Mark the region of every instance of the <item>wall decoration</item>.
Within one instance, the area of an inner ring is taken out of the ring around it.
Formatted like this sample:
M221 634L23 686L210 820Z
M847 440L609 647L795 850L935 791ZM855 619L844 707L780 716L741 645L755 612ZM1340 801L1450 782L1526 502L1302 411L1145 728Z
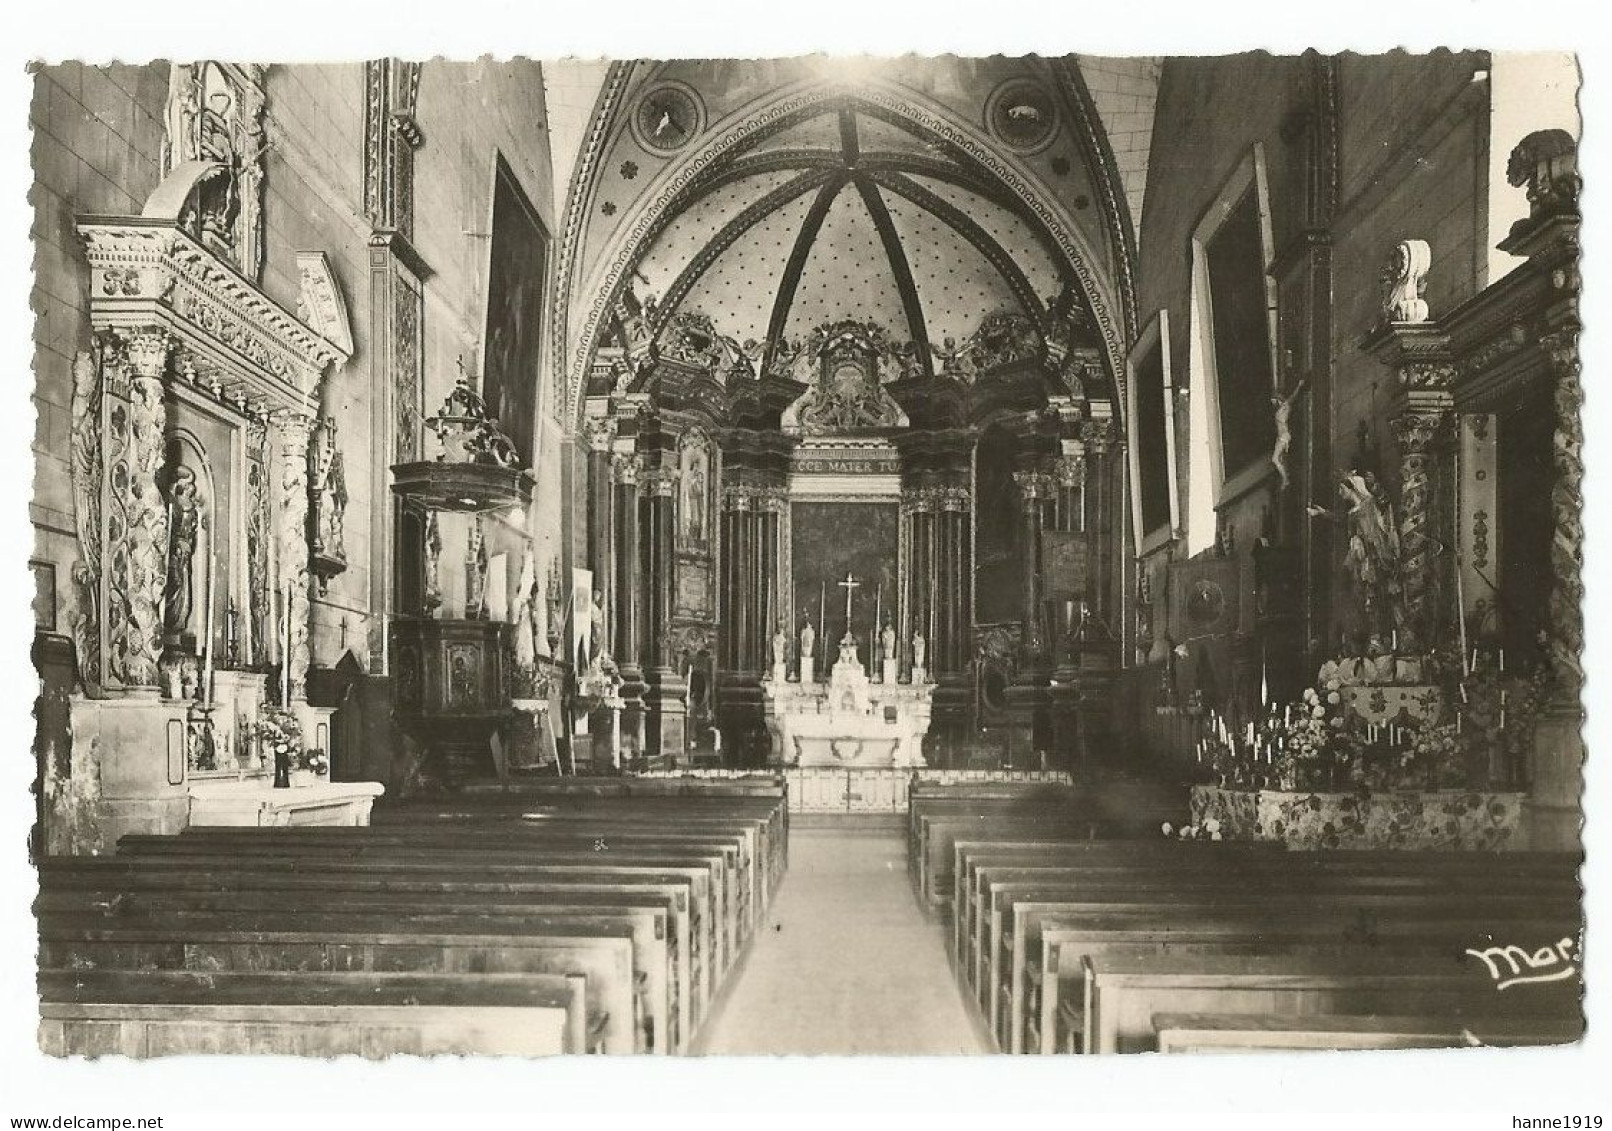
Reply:
M201 62L172 65L166 111L162 172L165 177L190 163L209 169L193 181L195 193L179 219L196 240L234 265L249 281L256 281L262 269L264 158L267 148L264 126L263 66Z
M1035 153L1045 149L1057 135L1058 121L1051 93L1032 79L1016 78L1003 83L988 99L986 105L986 123L992 134L1011 148L1026 154Z
M1179 643L1203 637L1228 634L1237 627L1240 613L1240 562L1234 558L1203 558L1190 561L1172 563L1170 567L1170 637Z
M548 232L501 154L495 157L494 186L482 392L489 415L499 420L514 443L524 465L533 466L537 391L539 385L542 316L549 241Z
M670 154L683 148L703 129L705 120L703 103L693 89L681 83L664 83L647 92L640 101L632 117L633 132L637 140L651 153Z

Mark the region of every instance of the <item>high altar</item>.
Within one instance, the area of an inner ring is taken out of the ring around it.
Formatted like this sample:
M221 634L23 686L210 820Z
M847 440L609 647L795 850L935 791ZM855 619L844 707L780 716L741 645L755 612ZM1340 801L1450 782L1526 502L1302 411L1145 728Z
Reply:
M813 681L813 657L803 648L798 680L788 680L787 662L778 657L783 640L775 637L775 664L771 677L763 682L766 725L772 741L772 761L791 765L863 768L925 766L921 743L931 724L933 686L920 665L912 670L909 682L898 682L893 629L886 632L885 653L877 681L870 680L859 657L857 639L849 633L840 642L838 658L826 682Z

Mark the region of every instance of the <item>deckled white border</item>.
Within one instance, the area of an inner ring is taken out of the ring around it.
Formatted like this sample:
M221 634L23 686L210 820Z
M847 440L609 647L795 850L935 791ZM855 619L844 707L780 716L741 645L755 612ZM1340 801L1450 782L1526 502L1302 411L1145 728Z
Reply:
M581 4L471 0L419 5L287 0L261 5L175 0L148 5L73 0L15 5L7 14L6 65L0 68L0 268L6 381L0 411L0 544L14 548L0 563L0 672L0 845L0 1115L166 1114L168 1128L546 1127L555 1109L655 1111L653 1128L711 1126L699 1111L930 1110L921 1126L1030 1127L1030 1110L1052 1111L1057 1126L1071 1126L1090 1110L1175 1112L1168 1124L1200 1128L1294 1125L1254 1114L1267 1110L1441 1112L1415 1117L1417 1127L1510 1127L1506 1114L1600 1114L1612 1120L1605 1087L1612 963L1605 955L1608 868L1596 863L1608 850L1605 759L1612 757L1612 678L1612 584L1606 583L1612 482L1612 355L1595 316L1585 337L1588 540L1589 804L1602 821L1589 832L1591 1051L1244 1059L1131 1057L1076 1064L1064 1059L729 1061L340 1063L217 1061L56 1063L38 1056L33 1041L31 874L21 856L24 833L32 819L29 757L31 697L27 499L33 472L29 212L28 57L99 60L202 55L291 61L525 53L534 56L786 56L814 48L842 53L1202 53L1262 46L1279 51L1486 45L1494 49L1579 50L1590 84L1585 93L1586 311L1603 310L1612 240L1601 235L1612 195L1612 149L1602 143L1612 71L1606 20L1586 5L1450 0L1309 5L1276 0L1214 4L1133 0L1117 5L926 0L923 4L825 0L790 6L741 0L626 0ZM821 1128L821 1117L723 1118L723 1125ZM1359 1127L1361 1121L1308 1118L1305 1128ZM435 1113L510 1112L472 1122Z

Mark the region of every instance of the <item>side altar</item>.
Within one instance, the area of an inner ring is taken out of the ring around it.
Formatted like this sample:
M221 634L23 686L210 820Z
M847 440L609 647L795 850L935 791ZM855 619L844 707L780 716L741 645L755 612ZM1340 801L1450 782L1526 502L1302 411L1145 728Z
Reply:
M775 660L771 676L762 683L766 724L772 743L772 761L791 765L869 768L925 766L921 744L930 727L934 684L928 681L922 667L914 668L912 682L899 684L893 658L882 664L881 681L871 681L859 657L857 639L849 632L841 639L838 658L827 682L812 682L810 656L803 656L800 683L787 680L787 665L776 657L781 648L775 638Z

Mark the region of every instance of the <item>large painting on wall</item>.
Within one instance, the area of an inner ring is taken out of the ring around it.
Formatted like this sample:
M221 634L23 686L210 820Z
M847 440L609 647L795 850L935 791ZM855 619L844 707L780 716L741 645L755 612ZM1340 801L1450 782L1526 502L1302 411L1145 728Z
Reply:
M533 466L533 441L540 367L541 322L549 234L501 154L495 162L482 392L489 413L500 421L527 467Z
M854 591L852 630L864 646L871 635L876 597L882 592L883 608L894 619L896 615L899 508L896 502L795 502L791 506L794 606L798 620L809 612L817 625L820 605L827 607L827 632L820 623L817 628L818 639L836 643L845 631L846 590L838 586L850 573L858 584Z
M1269 456L1276 436L1271 402L1273 387L1268 280L1258 195L1253 184L1241 195L1205 248L1211 316L1211 329L1224 474L1229 478Z

